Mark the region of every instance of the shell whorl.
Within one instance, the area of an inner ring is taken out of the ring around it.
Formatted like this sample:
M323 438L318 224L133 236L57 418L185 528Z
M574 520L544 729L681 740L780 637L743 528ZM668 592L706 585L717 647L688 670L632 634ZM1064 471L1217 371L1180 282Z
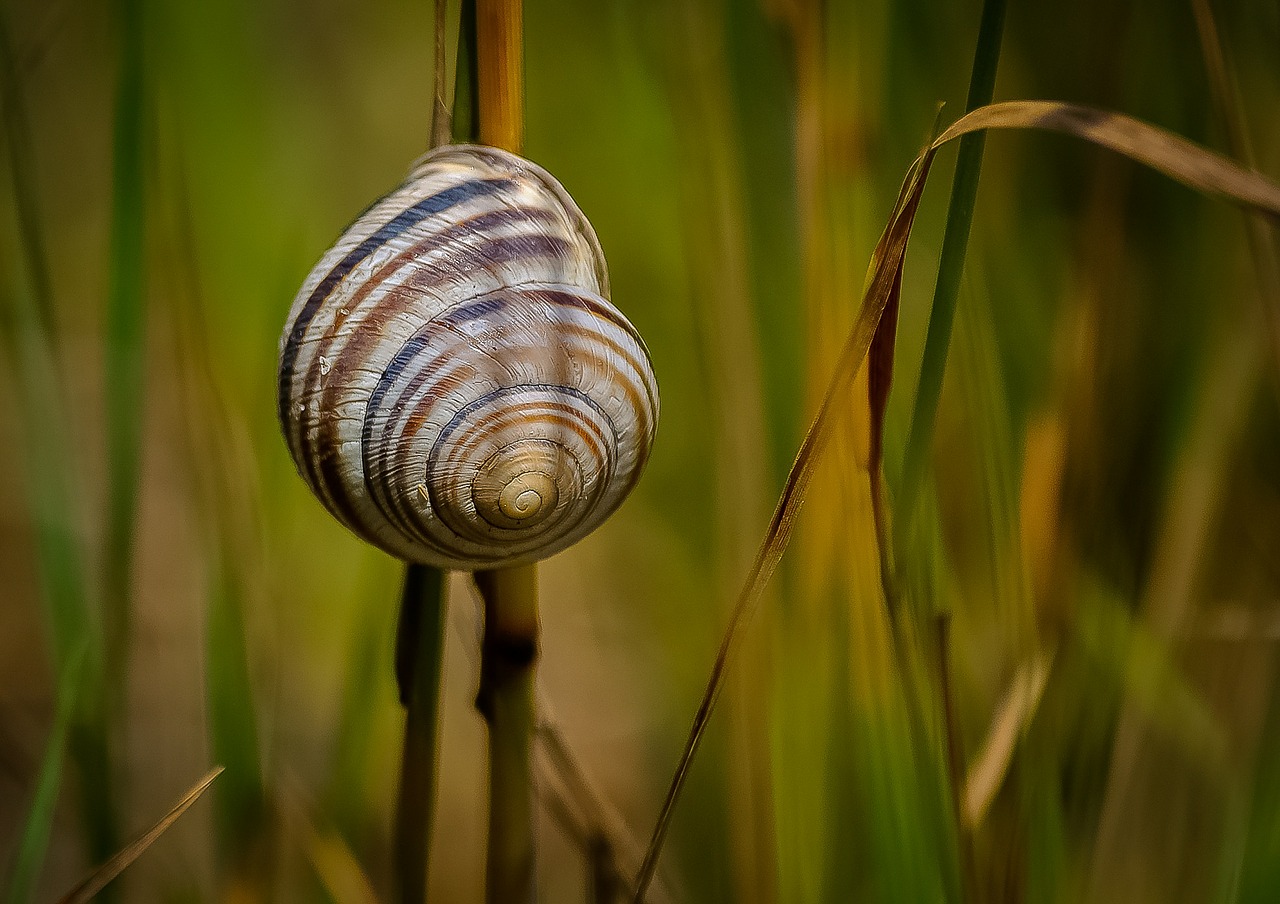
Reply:
M621 503L638 478L652 445L658 411L658 392L647 350L633 327L610 302L606 264L593 228L563 188L543 169L510 153L487 147L449 145L423 156L402 185L375 203L352 224L308 276L294 302L280 343L279 418L298 470L324 505L354 532L399 558L450 568L486 568L539 559L565 548L595 528Z

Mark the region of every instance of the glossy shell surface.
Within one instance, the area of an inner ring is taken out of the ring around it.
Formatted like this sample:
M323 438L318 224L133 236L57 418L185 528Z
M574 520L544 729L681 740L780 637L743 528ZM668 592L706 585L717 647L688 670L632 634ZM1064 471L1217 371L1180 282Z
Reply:
M658 392L647 350L630 322L611 304L605 261L592 227L558 182L538 165L494 148L449 145L422 158L402 185L364 211L313 270L296 297L280 343L279 416L299 472L326 508L357 534L399 558L458 569L490 568L543 558L573 544L610 515L633 488L651 449L658 413Z

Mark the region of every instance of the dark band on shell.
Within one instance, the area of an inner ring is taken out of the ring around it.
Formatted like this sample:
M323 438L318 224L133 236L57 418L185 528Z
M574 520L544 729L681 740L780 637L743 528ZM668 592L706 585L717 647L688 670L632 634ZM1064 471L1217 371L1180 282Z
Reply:
M598 526L628 495L647 459L656 427L658 392L647 350L634 328L610 302L606 265L593 229L560 184L540 167L507 152L485 147L449 146L425 155L402 185L363 212L313 270L296 298L280 344L279 415L297 469L326 507L357 534L400 558L450 568L488 568L543 558L568 546Z

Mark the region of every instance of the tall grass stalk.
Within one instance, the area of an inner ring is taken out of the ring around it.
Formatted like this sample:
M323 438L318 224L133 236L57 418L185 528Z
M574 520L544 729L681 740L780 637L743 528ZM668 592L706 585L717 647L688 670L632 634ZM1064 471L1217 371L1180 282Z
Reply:
M528 565L475 573L475 580L484 601L485 624L481 650L481 675L477 706L489 726L489 834L486 873L486 900L491 904L532 901L536 899L534 828L534 795L531 760L535 723L535 668L538 651L538 620L535 565Z
M481 678L477 704L489 727L489 835L486 874L486 897L491 904L535 901L534 802L531 757L535 727L535 682L539 632L535 565L477 572L475 578L485 604L485 623L481 654ZM476 0L479 137L482 143L521 153L524 139L523 24L521 0Z
M145 396L145 308L143 130L144 98L142 0L118 0L118 22L121 45L121 62L115 114L113 189L108 296L106 315L105 376L108 479L108 503L104 558L104 646L109 718L123 713L127 649L130 627L130 580L133 557L133 532L138 493L143 404Z
M442 684L446 573L439 569L417 564L406 565L396 638L396 674L401 703L406 711L394 836L395 899L402 904L421 904L428 899L430 834L435 810L440 696ZM474 0L463 0L458 35L456 95L468 115L453 116L447 104L446 18L447 2L435 0L434 79L430 135L430 148L446 145L451 137L463 141L474 140L473 134L456 135L454 129L471 130L476 118L470 114L471 100L476 96L475 75L476 37Z
M56 363L56 325L51 277L38 202L35 157L19 67L4 16L0 14L0 109L13 196L21 266L13 269L17 276L8 287L13 304L4 306L0 319L6 352L13 363L24 418L29 497L35 525L38 571L55 669L61 674L78 649L84 648L85 665L81 673L87 683L80 688L69 731L70 754L80 773L80 796L90 856L108 857L117 845L115 798L109 779L109 751L97 677L101 669L101 641L84 554L76 534L78 485L74 474L71 440L62 426L69 422L65 390Z
M921 367L904 456L896 519L902 538L910 536L918 494L932 440L936 412L940 396L978 185L985 143L985 132L976 132L963 137L960 142ZM990 103L993 96L1005 14L1005 0L984 0L966 106L966 113Z
M443 653L445 573L438 569L416 564L407 566L400 611L396 656L397 676L406 716L396 816L394 848L397 900L403 904L419 904L427 899L429 837L433 821L437 759L438 711Z

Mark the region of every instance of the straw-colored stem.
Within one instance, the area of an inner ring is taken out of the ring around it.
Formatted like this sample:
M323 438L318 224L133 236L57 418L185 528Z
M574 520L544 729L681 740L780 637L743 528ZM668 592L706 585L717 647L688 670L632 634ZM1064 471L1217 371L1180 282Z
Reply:
M490 769L489 808L489 842L486 873L487 901L491 904L514 904L535 901L534 802L531 761L535 724L535 669L538 652L538 621L535 566L528 565L475 573L475 580L484 601L485 623L481 652L481 675L477 706L488 724Z
M481 142L518 153L522 150L524 137L522 5L521 0L476 0L480 120L479 135Z
M475 579L485 603L485 630L482 644L480 689L477 704L489 727L489 845L487 863L487 901L496 904L533 901L536 897L533 820L534 808L531 757L535 726L535 667L538 649L538 621L534 565L476 572ZM524 137L522 0L475 0L480 142L520 153Z
M434 794L437 763L438 707L443 656L444 572L422 565L407 566L397 637L396 672L406 716L395 828L394 855L397 900L401 904L423 904L427 898L429 841L434 812Z

